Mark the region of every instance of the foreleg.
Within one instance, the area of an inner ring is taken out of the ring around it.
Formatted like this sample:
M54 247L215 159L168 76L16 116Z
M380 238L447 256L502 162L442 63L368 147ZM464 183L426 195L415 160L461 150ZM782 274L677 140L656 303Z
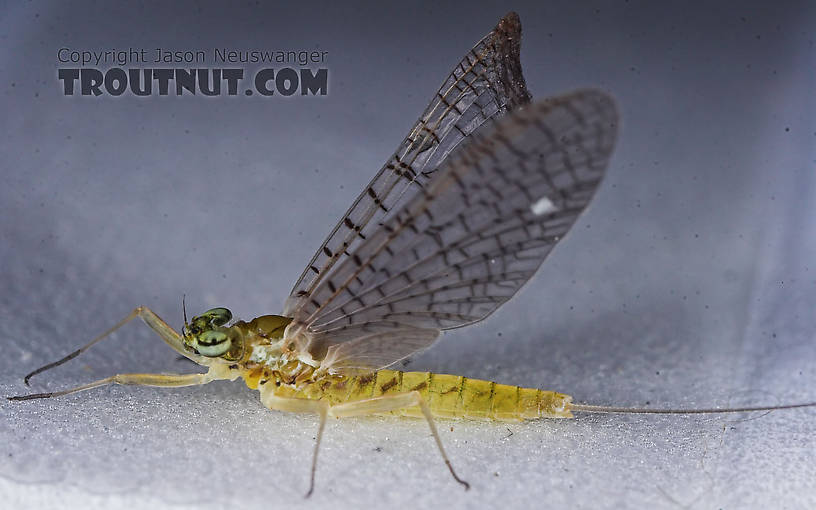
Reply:
M203 374L119 374L69 389L55 392L31 394L27 395L8 397L8 400L16 401L46 398L61 396L112 384L163 387L178 387L200 385L210 382L215 379L208 373Z
M78 356L94 345L113 333L136 317L140 318L169 345L175 350L186 357L202 365L206 364L206 358L196 355L185 348L181 335L174 330L148 307L141 306L136 308L127 316L111 328L95 338L82 347L59 360L48 364L33 371L24 377L24 382L28 386L31 377L65 363Z

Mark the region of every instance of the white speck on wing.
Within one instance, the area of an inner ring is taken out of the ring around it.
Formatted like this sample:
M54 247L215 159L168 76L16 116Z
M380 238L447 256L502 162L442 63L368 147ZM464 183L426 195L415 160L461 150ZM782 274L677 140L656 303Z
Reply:
M530 206L531 212L537 216L540 216L547 213L552 212L558 209L555 205L547 196L543 196Z

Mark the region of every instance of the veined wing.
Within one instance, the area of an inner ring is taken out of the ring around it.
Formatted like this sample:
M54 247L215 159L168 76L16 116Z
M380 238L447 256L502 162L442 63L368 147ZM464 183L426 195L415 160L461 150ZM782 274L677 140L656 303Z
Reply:
M483 319L514 294L531 276L588 205L600 183L616 139L618 117L613 100L601 91L585 90L532 104L499 120L492 128L474 134L440 169L435 177L342 261L315 288L308 303L299 308L287 333L305 340L303 345L339 371L358 368L381 368L431 344L440 330L458 327Z
M304 304L310 302L312 293L334 265L346 259L401 199L412 196L427 183L441 163L459 143L487 121L530 101L521 70L519 58L520 38L520 23L517 15L511 12L500 21L496 28L475 45L450 73L408 135L397 150L363 190L314 255L292 290L282 313L293 317Z

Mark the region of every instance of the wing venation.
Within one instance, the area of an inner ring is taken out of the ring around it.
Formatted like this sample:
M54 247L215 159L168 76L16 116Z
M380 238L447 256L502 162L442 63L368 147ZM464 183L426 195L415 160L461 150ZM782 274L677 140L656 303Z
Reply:
M441 330L460 327L484 319L510 298L527 282L589 204L601 182L617 136L618 115L612 98L597 90L582 90L517 108L529 101L518 61L519 25L515 16L508 16L459 63L393 157L369 184L319 250L292 291L285 313L293 318L284 335L322 361L321 368L335 372L380 369L432 345Z
M397 204L416 194L431 178L439 166L458 145L461 141L490 120L529 102L530 98L522 76L519 58L520 23L516 14L511 12L461 60L448 76L401 145L360 194L314 255L294 286L284 309L284 315L291 316L296 314L299 307L310 300L312 292L334 265L348 257L377 225Z

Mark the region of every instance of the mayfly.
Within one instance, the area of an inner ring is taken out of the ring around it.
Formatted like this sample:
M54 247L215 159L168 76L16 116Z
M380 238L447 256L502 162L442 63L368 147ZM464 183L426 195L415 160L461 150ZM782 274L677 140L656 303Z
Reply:
M138 307L116 325L76 351L25 376L26 385L32 376L73 359L138 316L179 354L210 369L204 374L119 374L67 390L11 397L16 400L56 397L111 384L177 387L242 378L250 388L259 390L262 404L272 410L318 414L319 426L313 455L308 496L313 491L319 448L327 419L377 414L426 418L438 449L453 478L467 489L470 485L456 474L441 441L433 418L460 418L517 421L544 418L570 418L573 411L602 412L697 413L777 409L812 406L816 403L735 409L658 410L621 408L575 404L568 395L451 375L391 370L387 367L431 346L443 331L482 321L520 289L585 210L601 182L615 143L619 118L613 100L601 91L583 90L531 103L519 61L521 27L517 14L509 13L456 64L397 150L363 190L308 263L291 292L282 314L235 321L227 308L214 308L185 321L179 334L147 307Z

